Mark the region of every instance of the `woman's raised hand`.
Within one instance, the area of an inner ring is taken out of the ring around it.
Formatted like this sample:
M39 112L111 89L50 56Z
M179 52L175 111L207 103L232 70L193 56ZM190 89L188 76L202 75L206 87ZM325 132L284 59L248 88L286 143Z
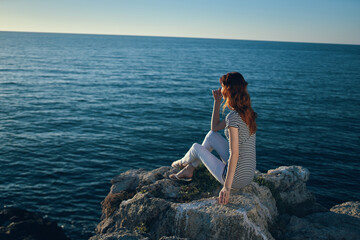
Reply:
M215 102L221 102L222 97L221 88L220 86L220 88L216 90L212 90L213 97Z

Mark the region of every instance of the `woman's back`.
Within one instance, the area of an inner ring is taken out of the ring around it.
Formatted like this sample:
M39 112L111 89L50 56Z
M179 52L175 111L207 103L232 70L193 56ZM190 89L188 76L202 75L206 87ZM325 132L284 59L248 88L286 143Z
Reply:
M251 135L248 127L237 112L233 110L229 112L225 118L226 124L224 131L226 137L229 141L229 132L228 127L230 126L235 127L239 129L239 157L233 181L232 188L241 188L251 182L253 178L255 172L256 166L256 133ZM223 174L223 178L225 178L227 171L228 166L226 166Z

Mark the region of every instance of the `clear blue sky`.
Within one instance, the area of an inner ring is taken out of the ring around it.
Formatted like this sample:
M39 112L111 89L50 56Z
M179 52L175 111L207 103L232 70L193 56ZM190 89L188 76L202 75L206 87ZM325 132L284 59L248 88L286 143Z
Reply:
M234 0L98 0L31 0L0 0L0 31L21 31L106 34L129 35L164 36L239 39L334 43L360 44L360 0L254 0L250 1Z

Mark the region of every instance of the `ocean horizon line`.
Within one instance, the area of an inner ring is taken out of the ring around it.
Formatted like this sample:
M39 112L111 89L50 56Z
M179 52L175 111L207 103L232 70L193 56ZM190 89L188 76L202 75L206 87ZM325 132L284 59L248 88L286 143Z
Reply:
M110 36L115 36L136 37L144 37L165 38L169 38L190 39L198 39L219 40L241 41L267 42L289 43L296 43L313 44L334 45L343 45L356 46L360 46L360 43L357 44L353 43L341 43L319 42L306 42L296 41L274 40L267 40L245 39L240 39L222 38L200 37L195 37L175 36L171 36L149 35L138 35L120 34L116 34L94 33L83 33L61 32L49 32L27 31L16 31L0 30L0 34L1 32L10 33L33 33L54 34L59 34L80 35L89 35Z

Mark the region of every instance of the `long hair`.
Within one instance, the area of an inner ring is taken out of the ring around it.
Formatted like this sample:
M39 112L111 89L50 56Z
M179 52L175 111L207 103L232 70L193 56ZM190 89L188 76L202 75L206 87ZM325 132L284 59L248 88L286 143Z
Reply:
M248 126L250 131L250 135L256 132L257 128L256 122L257 114L252 108L251 105L250 96L247 90L247 86L248 84L240 73L236 72L230 72L220 77L219 80L223 88L222 92L224 99L225 103L223 105L223 113L225 110L225 108L230 106L232 108L240 115L243 120Z

